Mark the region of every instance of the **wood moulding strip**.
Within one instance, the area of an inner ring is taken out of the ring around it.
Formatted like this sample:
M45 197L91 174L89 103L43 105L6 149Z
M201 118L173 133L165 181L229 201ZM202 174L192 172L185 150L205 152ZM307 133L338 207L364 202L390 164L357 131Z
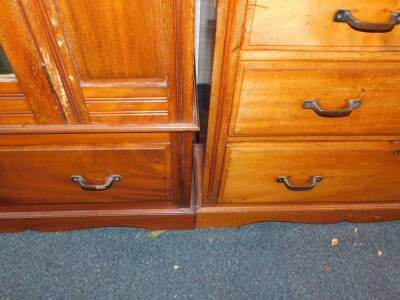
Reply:
M265 221L279 221L305 223L327 224L341 222L379 222L383 221L396 220L400 218L400 202L393 202L391 203L351 203L347 204L343 203L339 204L301 204L273 205L235 206L204 207L197 210L196 223L196 227L219 227L242 226L253 223Z
M139 216L158 215L181 215L192 214L195 212L190 208L177 208L175 209L118 209L120 210L112 209L104 209L68 210L64 210L56 211L58 210L48 211L45 210L41 211L18 211L0 212L0 220L9 219L22 219L49 218L63 218L96 217L107 217L130 216L141 215Z
M195 123L165 123L163 124L149 124L109 125L35 125L8 125L0 126L0 134L25 134L48 133L87 133L132 132L196 132L200 130L199 124Z

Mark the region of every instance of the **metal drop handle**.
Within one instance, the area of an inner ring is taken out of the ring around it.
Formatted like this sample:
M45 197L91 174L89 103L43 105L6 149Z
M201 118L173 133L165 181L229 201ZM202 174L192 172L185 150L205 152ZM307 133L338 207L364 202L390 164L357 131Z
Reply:
M83 176L79 175L73 175L75 176L71 176L71 178L72 182L77 183L79 184L82 190L89 191L103 191L108 190L112 186L114 182L120 182L123 178L119 175L112 175L106 178L105 182L102 184L92 184L88 183L86 179Z
M306 109L313 109L313 111L317 114L322 117L335 118L341 117L345 117L350 115L354 109L358 109L361 105L362 101L358 99L347 100L347 107L343 108L344 109L333 110L329 110L321 108L316 100L305 100L303 103L303 108Z
M291 183L289 177L284 176L280 176L275 180L279 183L283 183L286 187L288 189L292 191L306 191L314 189L317 184L318 183L322 181L323 177L321 176L315 176L311 177L308 184L306 185L295 185Z
M357 19L352 15L352 11L348 9L338 9L334 15L334 21L337 22L347 23L350 27L358 31L367 32L377 33L388 32L392 31L396 25L400 24L400 13L399 11L391 13L390 20L386 23L379 23L363 22Z

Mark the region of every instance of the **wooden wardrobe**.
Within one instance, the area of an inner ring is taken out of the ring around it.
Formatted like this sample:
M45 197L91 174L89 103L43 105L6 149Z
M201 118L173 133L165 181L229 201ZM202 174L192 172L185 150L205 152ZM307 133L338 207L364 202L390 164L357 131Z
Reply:
M194 1L180 0L5 0L1 2L0 17L1 72L0 79L0 231L15 231L27 229L50 230L74 229L97 226L137 226L154 229L192 228L195 223L192 178L193 144L195 132L199 130L194 85Z
M216 41L207 145L205 155L204 185L202 198L198 205L197 226L239 226L258 221L291 221L312 223L376 221L400 219L400 0L231 0L218 1Z

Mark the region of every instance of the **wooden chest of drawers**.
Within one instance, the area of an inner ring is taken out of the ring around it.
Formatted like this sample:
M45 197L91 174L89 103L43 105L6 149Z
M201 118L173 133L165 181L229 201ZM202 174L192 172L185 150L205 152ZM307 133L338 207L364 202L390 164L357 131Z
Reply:
M99 226L137 226L160 229L193 228L195 220L192 192L192 179L193 141L198 130L197 105L194 92L194 1L170 0L89 1L71 0L46 1L42 0L26 1L2 0L0 15L0 231L14 231L26 229L57 230Z
M400 51L400 2L393 0L384 1L268 0L218 1L218 17L209 130L205 155L204 188L197 218L197 226L235 226L265 220L312 222L375 221L400 218L400 180L398 175L400 146L400 124L398 120L400 109L399 75Z

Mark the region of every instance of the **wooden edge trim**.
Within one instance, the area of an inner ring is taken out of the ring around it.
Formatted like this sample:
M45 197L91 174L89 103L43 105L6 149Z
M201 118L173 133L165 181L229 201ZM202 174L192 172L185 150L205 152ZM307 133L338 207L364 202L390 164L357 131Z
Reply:
M203 175L204 153L204 145L202 144L195 144L194 147L194 178L195 192L196 206L197 208L201 207L202 202L203 190Z
M195 92L193 94L192 111L192 122L198 126L200 129L200 119L199 106L197 94L197 90L196 89L194 85L193 88Z
M121 209L117 210L107 209L99 209L65 210L58 210L49 211L45 210L41 211L28 211L6 212L0 212L0 220L9 219L24 219L47 218L69 218L92 217L123 217L136 216L173 215L177 216L178 215L194 214L194 210L191 208L178 208L176 209Z
M219 114L220 101L221 101L220 97L223 80L223 67L224 69L223 61L225 49L228 43L226 33L228 29L228 21L229 1L218 1L216 8L216 22L215 43L213 53L212 80L211 80L212 84L210 94L209 114L208 119L208 126L205 161L204 171L204 179L203 179L205 195L207 198L209 188L211 184L215 157L214 149L216 148L218 132L217 132L219 120L218 118Z
M82 80L80 82L80 86L83 88L88 87L103 88L110 87L115 88L119 87L140 88L148 88L152 87L157 88L167 88L167 81L163 78L158 78L137 78L133 79L127 78L129 79L123 78L100 79Z
M306 223L325 224L343 222L377 222L395 220L400 219L400 203L361 203L357 204L328 204L292 205L280 205L245 207L206 207L197 209L196 223L196 227L202 228L211 227L238 227L254 223L266 221L276 221Z
M137 227L152 230L170 230L193 229L195 224L195 215L193 209L130 209L126 210L90 210L68 211L56 211L16 212L0 213L0 232L17 232L29 229L34 230L51 232L55 231L76 230L88 228L105 227Z
M141 125L137 124L127 125L62 125L64 126L56 125L10 125L0 126L0 134L28 134L51 133L88 133L123 132L198 132L200 129L199 124L193 123L165 123L163 124L145 124Z
M203 200L209 204L215 203L217 199L215 195L219 184L218 178L220 175L222 164L222 153L224 150L224 144L228 135L228 126L231 115L231 103L233 95L232 85L234 85L237 74L237 70L244 26L247 2L249 0L238 0L236 1L222 1L218 2L217 15L217 22L216 43L214 55L213 72L210 102L210 109L207 142L207 148L205 157L204 188L204 195Z
M384 51L376 52L370 51L366 52L356 51L337 51L331 50L327 51L315 50L312 51L308 50L296 49L296 51L290 50L262 49L243 49L240 53L240 61L273 61L277 60L282 61L324 61L328 60L343 61L355 61L382 62L380 61L389 62L398 62L399 60L398 52L394 51Z
M195 34L195 1L180 0L181 12L179 25L180 47L181 57L180 61L181 75L181 96L182 120L186 122L196 122L192 114L192 108L195 104L190 102L196 101L195 78L195 40L194 42Z
M177 123L143 124L111 125L92 125L88 124L78 125L80 124L72 125L6 125L0 126L0 134L31 134L54 133L86 133L131 132L145 132L149 133L154 132L154 133L163 132L196 132L200 131L200 123L197 99L194 99L193 104L193 123L175 122Z

